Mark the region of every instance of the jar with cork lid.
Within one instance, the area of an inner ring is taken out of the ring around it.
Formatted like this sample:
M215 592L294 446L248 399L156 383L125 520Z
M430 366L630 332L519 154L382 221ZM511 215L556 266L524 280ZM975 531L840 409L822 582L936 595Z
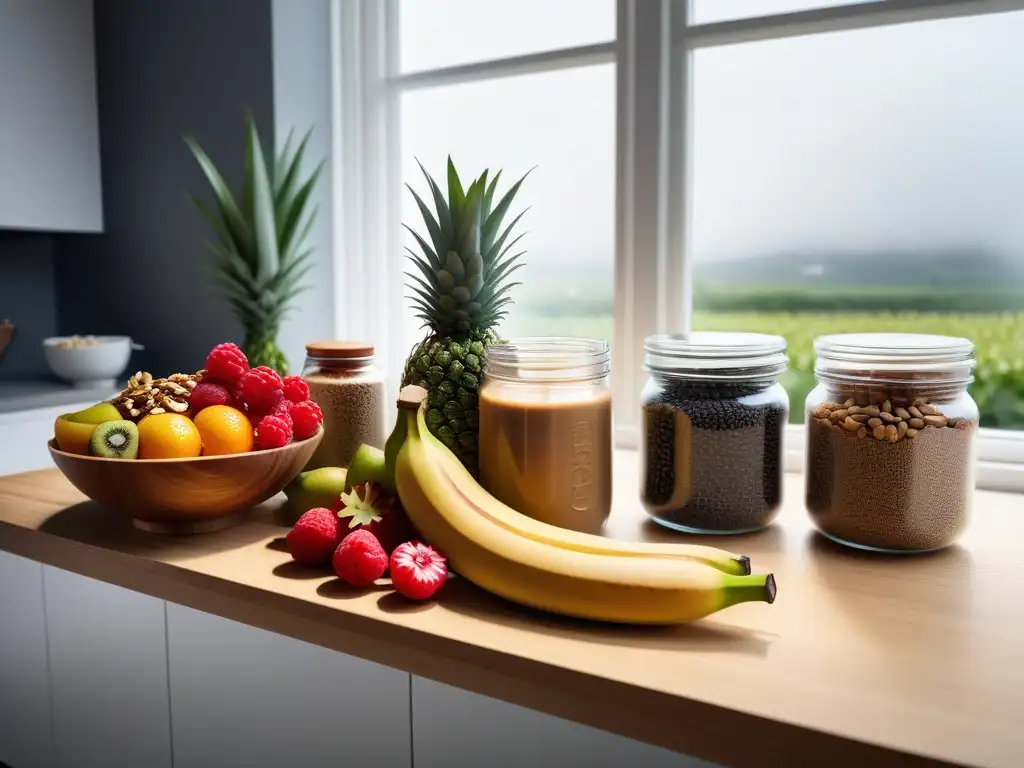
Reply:
M967 390L974 377L973 345L968 339L918 334L874 333L828 336L815 339L817 385L806 400L807 433L806 506L813 521L822 533L837 542L864 549L895 553L936 550L953 544L968 524L974 485L975 438L980 412Z
M359 342L341 341L313 342L306 345L307 354L302 375L310 389L310 399L317 403L323 412L325 435L306 469L328 466L347 467L358 447L364 443L383 449L385 440L385 419L386 378L376 366L373 345Z
M612 400L609 382L610 356L607 341L581 338L544 338L521 339L487 347L483 381L479 401L479 465L482 485L499 500L530 517L565 529L599 534L610 513L612 497Z

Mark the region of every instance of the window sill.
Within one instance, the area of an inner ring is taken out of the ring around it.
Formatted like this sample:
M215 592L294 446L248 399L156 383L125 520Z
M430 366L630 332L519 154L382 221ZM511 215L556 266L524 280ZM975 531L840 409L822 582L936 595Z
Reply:
M1024 494L1024 431L1002 430L983 428L980 432L977 446L976 489ZM786 426L784 467L786 472L803 473L805 466L806 429L801 425L790 424ZM617 429L617 448L636 451L639 444L638 429L631 427Z

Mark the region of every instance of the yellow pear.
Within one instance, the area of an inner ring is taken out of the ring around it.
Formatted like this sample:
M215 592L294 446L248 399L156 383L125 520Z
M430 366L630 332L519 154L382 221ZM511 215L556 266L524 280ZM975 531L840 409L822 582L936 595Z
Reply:
M121 415L113 404L104 402L76 412L60 415L56 420L54 430L55 440L59 449L66 452L85 455L89 455L89 442L93 432L98 424L121 419Z

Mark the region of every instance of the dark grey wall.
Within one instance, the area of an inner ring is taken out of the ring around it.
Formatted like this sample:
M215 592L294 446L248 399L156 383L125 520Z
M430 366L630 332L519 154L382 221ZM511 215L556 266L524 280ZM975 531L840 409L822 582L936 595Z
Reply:
M95 3L96 50L105 233L61 238L57 248L57 292L61 332L124 333L146 346L138 364L159 374L198 369L211 346L224 340L242 341L240 327L205 275L207 226L185 195L188 191L207 195L206 182L181 137L192 133L225 173L230 184L238 184L242 170L245 108L252 109L266 144L273 141L273 84L271 0L181 0L141 3L136 0L100 0Z
M7 319L17 326L15 339L0 362L0 380L45 375L48 371L42 351L41 339L57 334L57 313L53 255L54 237L47 234L0 231L0 321Z

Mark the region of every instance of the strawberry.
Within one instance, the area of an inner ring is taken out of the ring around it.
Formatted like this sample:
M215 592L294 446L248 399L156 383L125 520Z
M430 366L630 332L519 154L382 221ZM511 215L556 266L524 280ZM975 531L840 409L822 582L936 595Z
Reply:
M374 534L389 557L396 547L414 536L415 532L400 502L396 496L387 493L377 484L370 482L355 486L350 492L342 494L336 507L343 526L350 528L361 528Z
M432 547L417 541L411 541L399 545L392 554L390 560L390 570L393 586L401 595L414 600L426 600L438 592L447 580L447 563L442 554Z

